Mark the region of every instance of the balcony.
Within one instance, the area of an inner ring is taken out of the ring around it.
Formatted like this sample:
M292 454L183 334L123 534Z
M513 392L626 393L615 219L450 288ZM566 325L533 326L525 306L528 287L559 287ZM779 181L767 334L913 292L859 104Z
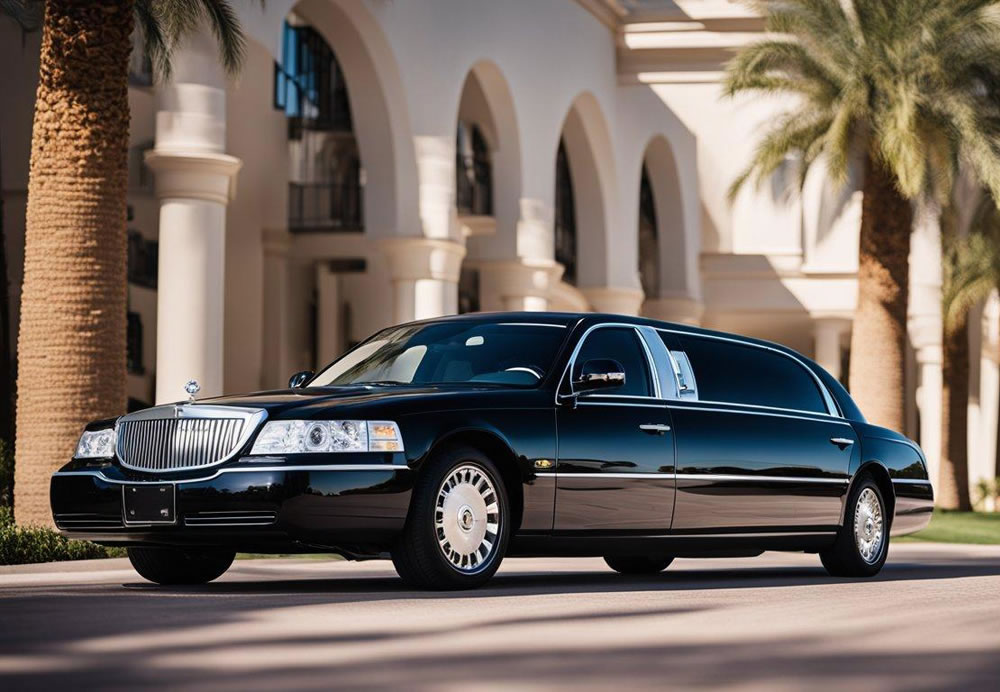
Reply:
M325 232L363 232L364 228L362 197L362 188L358 185L349 185L329 183L293 183L289 183L289 230L294 233Z

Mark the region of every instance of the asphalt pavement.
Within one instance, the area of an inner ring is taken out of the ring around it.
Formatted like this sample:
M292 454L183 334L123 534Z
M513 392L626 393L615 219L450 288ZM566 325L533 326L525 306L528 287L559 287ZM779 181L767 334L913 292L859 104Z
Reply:
M585 689L708 688L786 690L848 689L861 690L1000 689L1000 547L903 543L893 546L884 572L872 581L828 578L814 555L769 553L754 559L678 560L658 577L623 577L610 571L600 559L510 559L485 589L436 594L407 590L386 562L353 563L312 559L240 560L222 579L203 587L156 587L138 578L124 559L0 568L0 689L116 690L197 688L224 691L319 689Z

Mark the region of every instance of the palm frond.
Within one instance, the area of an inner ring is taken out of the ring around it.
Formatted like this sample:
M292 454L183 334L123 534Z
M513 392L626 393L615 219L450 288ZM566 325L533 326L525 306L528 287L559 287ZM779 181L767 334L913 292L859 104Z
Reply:
M778 119L776 123L761 139L756 148L750 164L729 187L728 194L730 201L734 200L744 185L752 180L757 187L795 154L799 154L800 184L804 182L808 166L816 159L817 143L830 128L830 120L829 116L797 111L789 113ZM810 151L808 156L803 154Z
M245 58L246 44L244 35L238 18L232 6L228 0L200 0L203 11L208 20L217 42L224 67L229 74L237 74L241 68Z
M910 200L928 196L940 201L947 200L960 163L967 163L978 179L1000 200L1000 0L757 0L750 3L762 13L771 38L745 48L728 64L724 90L730 96L746 92L788 95L824 114L830 128L821 138L793 151L807 164L823 156L835 181L845 181L848 162L857 152L874 152L892 171L898 190ZM750 166L734 184L734 188L777 169L767 153L775 144L769 140L759 147Z
M40 29L44 14L44 0L0 0L0 14L8 16L26 33L34 32Z

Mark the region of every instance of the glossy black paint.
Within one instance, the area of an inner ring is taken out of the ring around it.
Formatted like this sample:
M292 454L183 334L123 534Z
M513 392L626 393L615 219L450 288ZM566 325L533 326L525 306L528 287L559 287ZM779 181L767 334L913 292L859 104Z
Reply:
M822 381L838 407L838 416L687 400L619 397L610 388L567 397L567 371L573 350L587 330L606 322L661 328L673 332L714 335L707 330L622 316L514 313L445 318L463 320L547 322L566 326L566 338L557 361L535 389L486 385L306 387L202 400L195 405L265 408L269 419L372 419L398 422L406 453L295 455L278 458L249 457L252 437L239 456L212 469L167 473L131 472L116 461L71 461L52 478L51 495L56 524L68 534L117 545L193 544L224 545L252 551L336 550L358 557L381 555L390 548L406 519L414 480L435 451L446 445L469 445L484 451L499 468L511 499L513 535L508 554L595 555L636 552L666 552L676 555L751 555L766 549L817 551L829 545L843 520L844 502L852 483L864 472L875 477L892 508L892 533L907 533L925 527L934 501L923 456L914 444L901 435L866 423L845 390L812 361L793 354ZM156 481L176 484L177 526L122 526L121 484ZM367 466L384 465L375 470L309 470L306 466ZM780 346L740 337L741 341L792 353ZM99 421L87 428L109 427L115 421ZM833 444L833 438L848 438L853 444Z

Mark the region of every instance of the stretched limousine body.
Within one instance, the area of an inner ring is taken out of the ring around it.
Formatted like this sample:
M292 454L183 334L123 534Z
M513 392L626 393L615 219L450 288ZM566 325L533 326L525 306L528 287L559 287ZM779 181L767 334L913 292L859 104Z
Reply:
M353 560L390 556L405 581L424 588L464 588L486 582L506 555L603 556L612 568L623 573L658 573L676 556L752 556L767 550L815 552L834 576L869 576L878 573L886 559L889 536L918 531L930 521L933 498L924 457L917 445L895 432L868 424L844 388L818 365L782 346L691 327L612 315L515 313L469 315L409 324L381 331L320 372L295 375L287 390L179 402L88 425L74 459L52 477L51 499L55 522L66 535L126 547L139 574L158 583L200 583L216 578L229 567L235 552L338 552Z

